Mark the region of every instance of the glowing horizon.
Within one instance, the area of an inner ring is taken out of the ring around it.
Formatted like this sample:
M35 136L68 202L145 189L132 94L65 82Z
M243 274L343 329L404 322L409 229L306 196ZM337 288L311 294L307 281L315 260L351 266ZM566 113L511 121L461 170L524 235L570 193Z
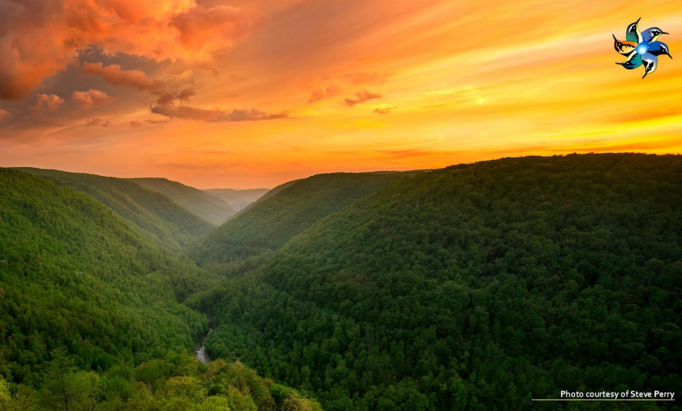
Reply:
M658 69L642 81L643 69L626 70L614 63L626 60L614 51L612 34L624 41L626 26L641 17L640 29L656 26L671 34L663 36L674 58L682 48L682 9L674 1L641 1L628 4L530 1L508 2L427 1L423 2L290 0L280 2L236 0L176 0L137 4L132 0L66 0L57 2L0 0L0 167L27 166L121 177L163 177L199 188L270 188L290 180L321 173L428 169L511 156L604 152L681 153L682 149L682 71L677 60L660 55Z

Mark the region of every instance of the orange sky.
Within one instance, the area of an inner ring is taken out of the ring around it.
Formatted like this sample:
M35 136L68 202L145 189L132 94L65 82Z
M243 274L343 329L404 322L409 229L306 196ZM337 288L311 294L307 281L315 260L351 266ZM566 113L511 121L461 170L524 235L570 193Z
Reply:
M124 177L161 176L201 188L222 187L244 188L271 187L290 180L322 172L427 169L465 162L531 154L549 155L576 152L634 151L656 153L682 152L682 74L677 54L682 54L682 9L678 1L597 2L593 1L487 1L291 0L287 1L207 0L140 1L129 0L0 0L0 166L33 166ZM626 26L641 16L640 29L656 26L672 34L663 37L675 59L660 55L658 70L642 80L643 68L630 71L614 64L625 59L614 51L612 33L623 40Z

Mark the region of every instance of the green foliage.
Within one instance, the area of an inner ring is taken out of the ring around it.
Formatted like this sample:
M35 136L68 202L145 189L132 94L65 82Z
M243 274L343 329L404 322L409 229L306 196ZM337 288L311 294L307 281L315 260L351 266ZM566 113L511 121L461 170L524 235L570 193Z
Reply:
M13 169L0 169L0 375L11 381L37 386L41 384L52 350L65 346L81 370L106 370L122 360L140 362L164 354L168 349L191 350L207 329L207 321L204 316L178 303L179 299L217 283L216 276L174 256L139 235L110 210L83 194L41 178Z
M237 212L229 204L222 200L192 187L186 186L180 183L161 178L135 178L129 180L143 187L153 191L160 192L193 213L201 217L205 220L217 226L223 223Z
M290 239L308 228L318 220L337 211L356 200L367 196L399 178L401 173L338 173L332 174L318 175L286 184L283 188L276 188L244 211L214 231L198 245L190 247L189 253L198 264L217 272L233 275L247 271L278 250Z
M231 247L223 262L252 255L290 239L280 251L256 271L194 298L191 305L213 316L220 327L207 338L207 349L212 358L239 359L269 377L317 394L327 410L517 410L531 408L530 399L557 397L560 390L657 390L682 392L682 211L682 159L678 156L612 154L510 159L457 166L404 178L311 225L298 225L297 213L273 213L283 219L276 227L300 227L300 235L278 237L277 243L254 239L238 217L213 234L206 261L219 261L220 240ZM663 409L668 403L581 404L580 409ZM556 405L541 403L532 408L555 409ZM273 397L281 398L282 392L273 389Z
M149 375L146 369L149 364L142 364L132 370L129 366L113 368L99 376L93 372L86 372L75 369L63 350L55 350L45 383L38 389L27 392L26 387L18 386L13 397L4 380L0 379L0 411L88 411L95 410L110 411L119 410L154 411L322 411L317 403L300 395L296 390L288 389L290 396L281 404L275 403L271 394L274 386L271 381L257 376L254 371L240 364L217 361L206 366L184 354L169 353L162 359L153 360L160 372L151 379L139 377ZM127 390L121 391L121 385L127 386ZM245 381L249 381L248 385L239 385ZM34 399L26 398L27 393Z
M182 246L210 232L213 227L210 223L184 208L164 194L144 188L136 183L123 179L99 176L95 175L29 168L24 168L20 170L54 181L61 185L69 187L86 194L108 207L126 220L134 224L139 233L143 234L161 245L174 249L178 249Z

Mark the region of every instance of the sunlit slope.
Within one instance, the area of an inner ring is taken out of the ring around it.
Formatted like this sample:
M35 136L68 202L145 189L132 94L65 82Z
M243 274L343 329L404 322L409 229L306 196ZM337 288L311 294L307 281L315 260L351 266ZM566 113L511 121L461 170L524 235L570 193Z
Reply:
M220 327L209 339L208 352L226 358L237 358L276 379L315 391L327 409L368 409L424 410L431 409L555 409L555 404L531 404L530 398L556 398L561 390L593 391L635 389L682 392L682 329L682 157L672 156L606 154L508 159L450 167L401 180L327 217L292 239L254 275L236 279L192 302L218 320ZM625 403L584 409L612 409L640 405Z
M27 168L21 170L43 177L85 193L110 208L122 217L136 225L147 235L159 243L172 248L177 248L210 232L214 228L210 223L180 205L162 193L147 189L133 182L123 179L86 174L62 172L62 171Z
M401 177L400 173L339 173L319 175L289 183L280 189L276 187L274 196L269 194L255 203L214 231L198 245L191 248L190 254L199 264L218 271L226 272L238 266L243 267L246 260L269 256L293 237L308 228L319 219L339 210L357 200L373 193Z
M162 178L135 178L130 180L148 189L162 193L190 211L217 226L223 223L236 213L235 209L226 202L201 190Z
M205 317L179 304L179 300L216 283L215 275L196 268L191 262L181 260L140 235L115 213L85 194L18 170L0 168L0 373L11 381L38 384L53 349L64 346L76 360L79 367L102 371L121 361L141 362L155 355L162 355L169 349L190 351L207 326Z

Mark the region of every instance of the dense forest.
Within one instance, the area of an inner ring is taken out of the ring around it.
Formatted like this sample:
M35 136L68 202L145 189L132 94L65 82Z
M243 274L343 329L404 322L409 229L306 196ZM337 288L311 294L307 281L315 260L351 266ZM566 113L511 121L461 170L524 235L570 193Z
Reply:
M214 228L212 224L186 209L165 195L157 191L147 189L129 180L95 175L29 168L22 168L21 170L53 181L61 185L66 186L87 194L135 225L140 233L152 239L160 245L177 250L182 246L207 234Z
M185 353L180 354L169 352L163 357L150 360L135 367L128 363L118 364L103 372L86 371L74 366L74 360L59 349L52 352L53 359L47 367L44 384L39 388L23 385L13 387L0 376L0 411L111 411L122 410L145 411L323 411L318 402L305 397L295 390L258 376L255 371L239 363L228 363L220 360L204 365Z
M209 328L206 316L180 303L188 296L218 284L220 277L154 243L137 232L128 221L85 194L18 170L0 169L0 410L63 410L67 411L94 410L236 410L307 411L321 409L315 402L306 399L296 391L260 378L251 370L237 363L214 362L207 367L182 353L192 350Z
M532 398L557 398L560 391L682 391L682 157L628 154L512 158L455 166L429 172L328 174L293 181L272 190L216 228L181 201L207 205L189 186L164 194L128 180L37 169L0 169L0 410L296 411L483 410L561 409L574 410L630 409L643 411L673 409L676 403L531 403ZM188 355L208 331L206 346L212 360L207 366Z
M307 229L318 220L380 189L401 177L401 173L338 173L319 175L285 184L272 190L238 215L211 233L198 244L189 247L189 255L199 264L214 271L231 276L245 272L260 264L286 243L291 238Z
M531 398L557 398L560 390L656 390L682 392L682 237L682 157L676 156L611 154L518 158L455 166L405 177L323 219L291 239L272 258L252 272L190 299L192 306L213 316L219 325L206 344L211 356L244 362L269 377L315 393L327 410L517 410L530 408ZM662 409L666 403L580 403L567 405L566 409ZM557 409L557 403L537 403L534 409ZM233 259L228 243L224 253Z
M233 216L236 212L229 204L224 201L201 190L162 178L134 178L129 180L141 186L150 190L159 192L167 196L180 205L211 223L217 226L223 223Z

